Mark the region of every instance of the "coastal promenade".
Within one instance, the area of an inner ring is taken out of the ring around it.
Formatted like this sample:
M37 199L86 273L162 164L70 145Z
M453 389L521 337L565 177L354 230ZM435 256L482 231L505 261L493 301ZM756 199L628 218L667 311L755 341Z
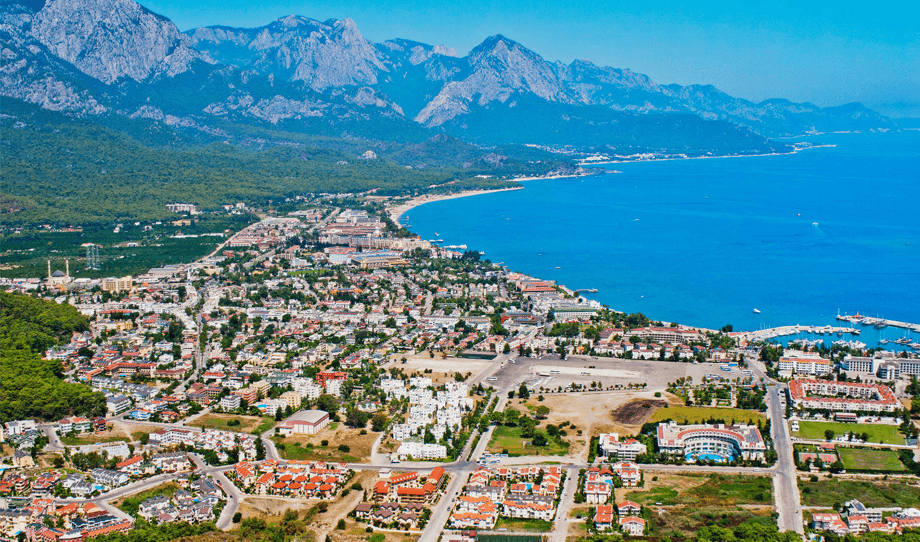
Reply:
M753 331L741 332L741 337L745 340L750 342L755 341L766 341L777 337L793 335L801 333L824 334L832 335L837 334L849 334L860 335L860 328L824 326L813 326L795 325L793 326L783 326Z

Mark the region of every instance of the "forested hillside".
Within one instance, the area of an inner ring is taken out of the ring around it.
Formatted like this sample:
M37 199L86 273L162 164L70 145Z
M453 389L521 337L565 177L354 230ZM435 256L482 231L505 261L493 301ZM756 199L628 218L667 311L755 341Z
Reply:
M95 416L104 415L106 409L103 395L84 385L64 382L62 366L59 361L41 359L46 348L70 337L73 332L87 329L87 319L69 305L34 299L25 295L0 292L0 423L15 419L34 418L52 421L71 415Z

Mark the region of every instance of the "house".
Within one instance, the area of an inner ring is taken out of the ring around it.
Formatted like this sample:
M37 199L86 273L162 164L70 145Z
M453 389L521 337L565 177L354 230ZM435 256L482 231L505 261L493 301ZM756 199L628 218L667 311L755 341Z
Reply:
M613 528L614 514L613 505L601 505L596 508L596 511L594 521L596 529L600 531L612 529Z
M626 533L632 536L642 536L644 533L646 525L646 521L640 517L632 516L628 516L624 517L621 517L618 523L621 529Z
M601 456L616 459L620 461L635 461L636 457L647 452L646 445L632 438L620 441L618 433L613 433L609 434L601 434L599 438L599 445Z
M641 513L641 506L637 503L626 500L628 501L623 501L617 504L617 511L620 516L637 515Z

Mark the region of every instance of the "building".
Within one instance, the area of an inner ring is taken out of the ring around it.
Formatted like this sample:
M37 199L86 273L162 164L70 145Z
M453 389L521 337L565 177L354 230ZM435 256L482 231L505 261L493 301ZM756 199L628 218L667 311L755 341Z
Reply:
M239 395L235 395L231 394L224 397L220 400L219 405L222 409L227 410L235 410L240 408L242 399Z
M131 275L119 278L115 277L108 277L101 280L100 286L103 291L110 292L119 293L123 291L130 291L133 287L133 279Z
M316 434L329 424L329 413L319 410L303 410L295 413L278 426L280 434L288 436L296 434L305 434L309 435Z
M645 529L646 521L640 517L632 516L627 516L619 519L618 523L619 523L621 529L627 534L631 536L643 536Z
M788 391L793 408L799 409L864 412L897 412L900 408L900 404L891 389L883 385L848 382L813 380L794 380L789 383Z
M418 460L428 460L439 459L447 457L447 450L444 445L434 444L426 444L420 441L410 440L404 440L401 444L396 453L400 459L412 458Z
M672 422L658 424L657 439L660 452L684 456L688 462L696 460L726 462L739 458L746 460L763 460L766 447L758 427L751 425L730 425L720 424L716 425L704 424L682 426Z
M599 450L602 456L608 458L613 458L619 461L634 461L638 455L644 454L648 451L646 445L632 438L623 441L619 440L619 436L616 432L611 434L601 434L599 438Z

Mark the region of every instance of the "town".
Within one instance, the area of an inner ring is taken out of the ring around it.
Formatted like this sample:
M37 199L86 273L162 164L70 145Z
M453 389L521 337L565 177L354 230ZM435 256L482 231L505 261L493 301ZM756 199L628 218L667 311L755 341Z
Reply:
M216 251L196 261L152 268L144 274L91 279L70 276L78 261L47 261L47 276L0 280L5 311L48 331L43 338L18 339L16 329L4 330L4 348L19 352L3 364L10 381L0 424L0 537L38 541L80 541L149 526L186 524L228 531L271 518L301 518L318 540L436 540L490 541L492 534L553 542L623 536L682 541L707 528L733 529L757 540L778 532L820 540L872 532L895 536L920 526L920 382L920 356L907 350L766 341L728 328L706 329L614 311L570 288L487 261L477 252L421 239L399 226L399 213L370 197L340 206L304 197L287 216L266 216L227 237ZM176 203L167 210L190 218L201 213L195 205ZM239 213L243 207L228 204L225 213Z

